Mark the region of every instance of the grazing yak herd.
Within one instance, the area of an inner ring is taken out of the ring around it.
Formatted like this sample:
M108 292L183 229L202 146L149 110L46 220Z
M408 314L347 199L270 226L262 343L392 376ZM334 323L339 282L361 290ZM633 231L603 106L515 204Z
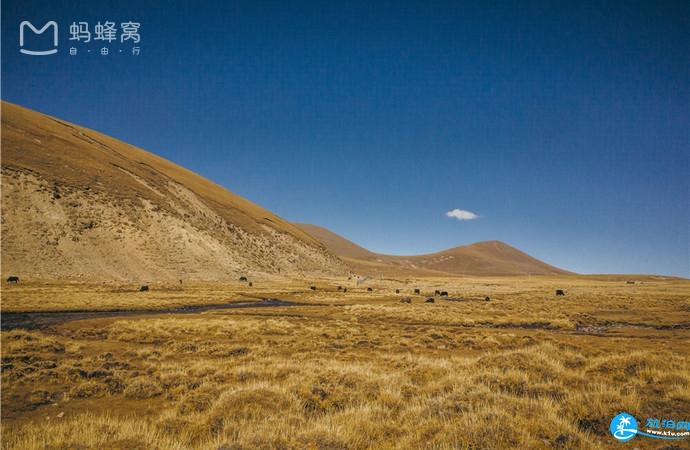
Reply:
M448 291L435 290L433 296L428 296L425 301L425 303L435 303L435 297L444 297L448 301L464 301L464 297L450 297ZM19 277L12 275L5 280L9 284L19 284ZM253 286L253 282L249 282L246 276L239 277L239 281L248 283L249 288ZM555 292L555 296L566 296L566 291L562 289L557 289ZM141 285L138 292L149 292L149 286L147 285ZM411 303L412 301L410 297L403 297L400 301L400 303ZM340 292L346 293L348 290L342 286L337 286L337 291ZM421 288L414 288L414 295L421 295ZM309 287L311 291L317 291L317 286L313 285ZM373 287L367 287L366 290L369 294L373 292ZM396 295L401 293L401 289L397 288L395 291ZM484 301L491 301L490 296L484 297ZM627 281L626 284L635 284L635 282ZM180 280L180 284L182 284L182 280Z
M435 290L433 295L428 295L425 300L425 303L435 303L437 297L443 298L444 300L454 302L460 302L468 300L463 297L451 297L448 291L439 290ZM408 304L412 303L412 297L401 297L400 303ZM555 292L555 296L566 296L565 290L561 289L557 289ZM473 298L470 300L482 300L487 302L491 301L491 296L486 296L482 298ZM420 288L414 288L413 293L416 295L422 295L422 292ZM337 292L347 292L347 289L342 286L337 286ZM366 287L366 293L374 293L374 288L370 287ZM319 289L314 284L308 287L312 291L316 291ZM396 287L395 294L401 294L401 289ZM328 288L323 288L323 291L328 291ZM247 278L241 277L245 280Z

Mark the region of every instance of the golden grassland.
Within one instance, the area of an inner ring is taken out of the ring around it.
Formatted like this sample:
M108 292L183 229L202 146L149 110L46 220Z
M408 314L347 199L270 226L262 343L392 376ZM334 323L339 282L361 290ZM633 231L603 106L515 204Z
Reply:
M278 295L304 289L304 283L284 283L279 285L275 282L263 280L264 288L250 287L245 283L226 284L176 283L146 284L151 290L147 292L138 292L142 284L121 285L112 283L78 283L66 285L48 282L12 285L4 286L2 294L2 311L7 312L78 311L130 310L147 309L162 309L213 304L221 304L254 300L271 295Z
M38 284L3 288L3 311L157 308L268 297L296 301L300 306L214 310L196 314L171 314L90 318L32 331L2 331L2 436L4 448L242 449L303 448L326 449L409 448L618 448L608 431L609 420L619 411L628 411L640 419L652 416L686 421L690 414L690 281L647 278L633 285L620 278L534 278L373 279L360 286L347 279L283 282L259 279L251 289L244 285L151 285L151 293L135 293L135 286ZM436 300L425 304L426 295L410 295L416 286L426 293L442 288L463 301ZM637 437L631 448L673 448L671 443ZM567 289L566 297L554 297L556 287ZM336 285L348 286L348 293L336 292ZM400 303L401 297L411 297L411 304Z

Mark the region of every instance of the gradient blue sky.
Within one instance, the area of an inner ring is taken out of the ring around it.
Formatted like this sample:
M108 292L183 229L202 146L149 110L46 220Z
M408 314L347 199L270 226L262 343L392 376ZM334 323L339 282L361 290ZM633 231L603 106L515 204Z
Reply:
M2 1L2 98L106 133L180 163L292 221L321 224L372 250L391 254L416 254L487 239L500 239L554 265L584 273L655 273L689 276L690 179L690 3L682 1L616 2L383 2L246 2L62 1ZM71 44L95 53L69 56L68 24L77 21L141 21L141 56L117 53L102 58L97 44ZM18 53L18 25L24 18L37 24L54 19L60 26L59 54L35 58ZM479 214L480 218L460 222L444 215L455 207Z

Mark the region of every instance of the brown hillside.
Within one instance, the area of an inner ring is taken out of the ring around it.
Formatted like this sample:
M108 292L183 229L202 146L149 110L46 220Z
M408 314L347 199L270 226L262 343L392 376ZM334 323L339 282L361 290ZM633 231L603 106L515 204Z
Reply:
M324 244L330 251L339 256L355 271L371 275L419 274L488 275L544 275L567 274L568 272L545 263L509 245L499 241L486 241L454 248L431 254L410 256L396 256L373 253L322 227L304 224L296 225Z
M2 272L22 277L140 280L163 280L192 279L215 280L234 279L241 274L261 274L342 273L343 263L310 236L283 219L210 181L167 160L105 135L3 101L2 113Z
M379 255L368 250L323 227L310 224L294 224L298 227L322 243L333 253L341 257L349 258L353 258L365 260L375 260Z

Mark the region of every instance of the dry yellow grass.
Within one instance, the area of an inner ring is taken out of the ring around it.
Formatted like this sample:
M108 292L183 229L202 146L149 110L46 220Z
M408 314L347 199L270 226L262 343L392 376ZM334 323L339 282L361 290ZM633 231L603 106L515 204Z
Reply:
M255 286L249 287L246 283L205 285L189 283L149 284L149 292L139 292L140 284L123 285L111 283L66 285L48 282L44 283L26 283L4 286L2 294L2 308L4 312L70 311L79 310L97 311L116 310L158 309L228 303L259 299L270 294L279 294L283 291L261 285L255 281ZM287 286L284 292L290 292ZM299 287L303 289L303 282Z
M2 333L2 380L3 448L140 448L144 449L371 448L613 448L617 445L607 432L610 419L621 409L638 416L690 416L690 366L687 343L690 336L690 282L679 280L651 280L632 285L616 280L569 277L522 279L506 278L379 280L338 293L334 286L348 284L346 279L313 281L320 289L311 292L303 282L266 285L260 295L299 301L303 306L218 310L192 315L109 317L70 322L42 331L6 331ZM89 286L50 286L52 301L69 310L72 295L80 305L95 305L102 296L110 306L127 307L141 300L140 293L112 293L113 287L95 289L89 300ZM154 291L153 307L176 305L193 297L215 304L221 295L240 299L240 286L197 286L177 291ZM409 295L416 286L427 292L441 287L466 301L423 303L426 297ZM29 298L23 304L40 311L37 293L30 286L2 299L14 310L21 309L23 291ZM661 448L669 443L647 440L634 443L642 448ZM567 297L553 297L555 287L568 289ZM398 303L403 295L413 298L410 304Z

